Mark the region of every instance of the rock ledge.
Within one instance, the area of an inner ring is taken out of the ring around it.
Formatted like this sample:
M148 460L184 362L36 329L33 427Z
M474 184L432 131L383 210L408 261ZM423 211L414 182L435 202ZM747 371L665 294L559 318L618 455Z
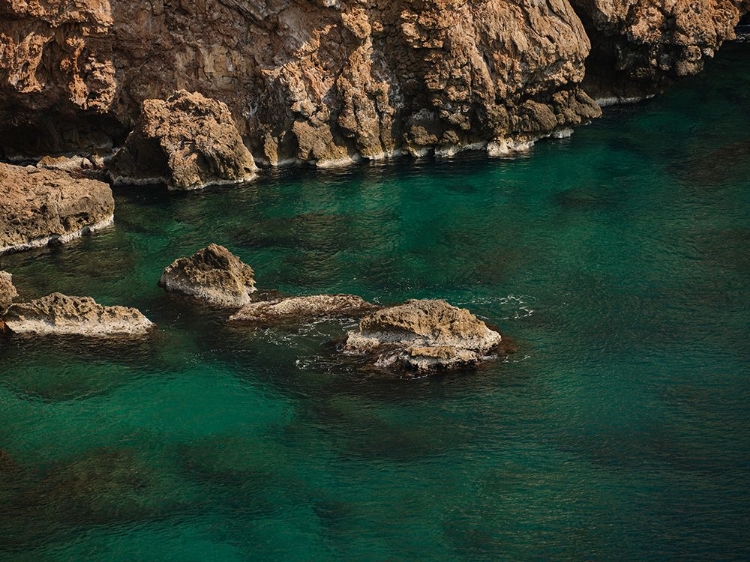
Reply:
M230 321L238 321L264 324L279 323L316 319L355 316L361 315L378 308L355 295L337 294L335 295L316 295L286 298L250 303L229 318Z
M52 334L65 335L101 336L144 335L154 324L136 309L120 306L105 306L97 304L92 298L67 296L60 293L53 293L45 297L26 303L15 304L10 307L4 317L6 327L10 332L18 334L48 335Z
M29 166L24 167L0 164L0 254L45 246L52 242L65 243L73 239L108 226L113 223L114 201L110 187L105 183L88 179L74 179L64 172L56 170L44 170Z

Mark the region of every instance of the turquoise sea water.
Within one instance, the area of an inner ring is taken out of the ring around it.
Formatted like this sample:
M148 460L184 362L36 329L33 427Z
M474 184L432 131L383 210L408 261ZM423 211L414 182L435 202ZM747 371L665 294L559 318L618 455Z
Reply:
M0 268L10 271L23 298L55 292L90 295L103 303L136 306L159 325L147 341L106 344L68 339L0 339L0 559L17 561L474 560L568 559L573 560L738 560L750 558L750 127L750 45L731 45L700 75L647 103L607 110L603 119L576 131L571 139L539 143L530 156L503 161L465 153L452 160L399 160L326 173L288 168L248 185L177 196L142 187L116 191L116 227L68 246L0 257ZM224 244L254 267L259 288L291 294L350 292L387 304L418 297L443 298L481 315L515 340L519 351L506 362L488 364L475 372L408 380L360 369L358 363L338 357L331 342L354 322L333 322L282 330L226 327L224 314L162 291L155 285L166 264L211 242Z

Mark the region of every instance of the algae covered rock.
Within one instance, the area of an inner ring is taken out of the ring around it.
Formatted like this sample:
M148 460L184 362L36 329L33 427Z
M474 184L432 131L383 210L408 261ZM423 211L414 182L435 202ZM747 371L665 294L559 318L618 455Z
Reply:
M114 200L110 186L100 181L88 179L75 179L63 171L16 166L0 163L0 254L44 246L54 241L63 243L113 223Z
M250 180L254 177L256 168L253 157L243 143L227 105L199 94L180 90L166 100L150 99L143 102L141 115L127 139L123 148L115 154L110 164L110 172L114 183L166 183L170 190L184 190L199 189L211 184L234 183Z
M167 290L178 292L204 300L214 305L225 307L240 307L250 302L250 294L255 291L254 273L251 267L244 263L226 248L215 244L211 244L189 257L179 258L165 269L158 284Z
M141 335L147 333L154 324L135 308L119 306L105 306L97 304L93 298L69 296L59 293L53 293L47 296L25 303L14 304L8 310L4 318L6 327L10 332L20 334L47 335L51 334L66 335L100 336Z
M294 297L255 302L246 305L228 320L265 324L284 323L314 319L357 316L375 310L375 306L354 295L338 294L334 295L318 295Z
M422 372L476 365L492 354L502 341L501 335L487 326L468 310L455 307L443 300L409 300L404 304L382 309L366 316L360 321L359 330L349 332L344 351L351 353L374 355L377 367L398 368Z

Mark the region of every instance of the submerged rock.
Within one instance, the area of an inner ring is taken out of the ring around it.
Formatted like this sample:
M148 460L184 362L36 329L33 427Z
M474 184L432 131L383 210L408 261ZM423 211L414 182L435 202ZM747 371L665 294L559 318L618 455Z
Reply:
M114 183L166 183L170 190L184 190L199 189L211 184L234 183L250 180L254 177L256 168L253 157L243 143L227 105L199 94L180 90L166 100L150 99L144 101L141 115L121 150L114 155L109 167Z
M255 291L254 273L251 267L244 263L226 248L215 244L211 244L200 250L190 257L179 258L164 270L159 282L166 290L178 292L204 300L214 305L226 307L239 307L250 303L250 294Z
M64 243L83 234L93 231L113 223L114 201L110 187L103 182L87 179L74 179L63 171L14 166L0 163L0 242L0 254L44 246L53 241Z
M10 332L20 334L49 335L49 334L95 336L140 335L148 332L154 324L135 308L119 306L105 306L97 304L92 298L67 296L60 293L53 293L49 295L27 303L14 304L9 308L4 317L5 325Z
M338 294L336 295L317 295L277 299L252 303L246 305L228 320L233 321L240 321L266 324L308 320L312 319L357 316L373 311L377 307L354 295Z
M500 333L488 328L485 323L467 310L455 307L442 300L409 300L404 304L379 310L362 319L358 331L349 331L344 350L349 353L368 354L376 357L375 365L380 367L397 368L422 372L475 365L485 359L498 347L502 340Z
M6 310L10 307L14 298L18 296L17 290L12 283L12 275L4 271L0 271L0 315L4 314Z

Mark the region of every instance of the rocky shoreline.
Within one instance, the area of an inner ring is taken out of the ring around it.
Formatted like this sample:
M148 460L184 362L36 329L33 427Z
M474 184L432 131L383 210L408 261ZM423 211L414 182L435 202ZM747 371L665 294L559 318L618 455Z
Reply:
M657 5L646 0L555 0L548 3L445 0L375 2L281 0L272 4L215 0L192 4L79 2L73 10L66 2L31 3L13 0L0 7L0 254L67 242L113 224L115 209L111 185L161 184L173 192L252 181L261 166L306 163L325 168L403 155L448 158L466 150L485 150L490 157L507 157L526 152L541 138L570 136L574 127L601 116L601 107L651 97L679 78L699 72L750 11L750 0L715 0L701 4L675 0ZM343 352L368 356L376 367L421 372L471 366L504 353L501 336L470 313L440 300L411 301L384 309L353 295L257 297L253 269L224 247L213 244L166 267L159 285L229 312L232 325L288 325L310 320L343 317L360 319L359 331L349 332ZM28 303L13 304L16 293L9 274L0 274L0 311L4 329L13 333L99 335L145 334L152 323L135 309L102 306L89 298L52 294ZM38 162L34 167L1 162Z
M676 0L657 5L646 0L556 0L550 3L445 0L377 2L281 0L272 4L218 0L189 4L119 2L112 5L83 0L72 11L65 2L33 3L12 0L0 9L3 55L0 59L0 161L71 153L86 157L123 147L112 180L132 183L158 180L176 189L247 180L254 175L255 161L267 167L303 161L324 167L401 154L449 155L466 148L523 145L596 118L602 112L595 99L632 99L653 95L681 77L698 72L724 41L735 38L734 28L750 10L748 0L714 0L704 3ZM231 124L222 135L213 135L240 166L227 163L221 151L201 143L194 124L213 120Z

